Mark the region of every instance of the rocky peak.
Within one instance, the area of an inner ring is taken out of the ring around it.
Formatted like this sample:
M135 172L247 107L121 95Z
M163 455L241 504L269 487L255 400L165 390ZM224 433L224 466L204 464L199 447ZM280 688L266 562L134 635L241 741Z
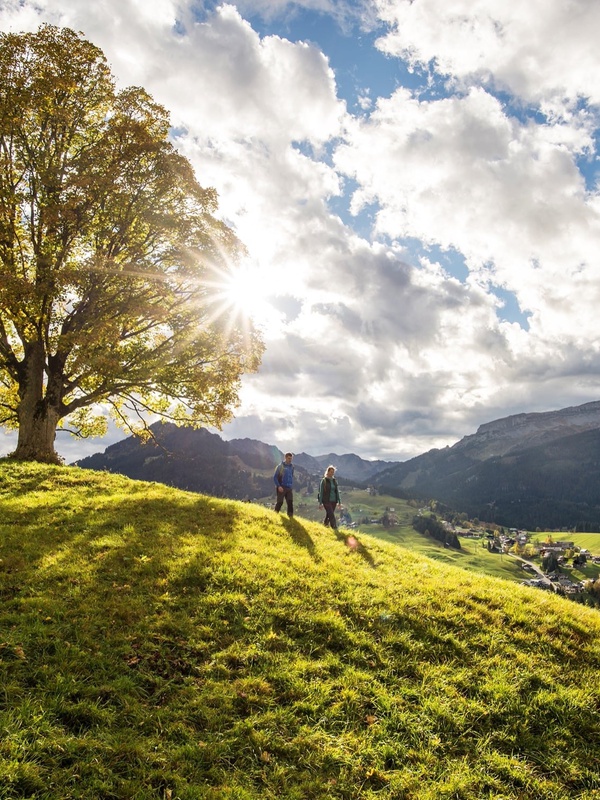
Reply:
M521 413L480 425L476 433L465 437L453 447L467 452L470 457L480 460L502 455L539 444L546 444L561 437L600 428L600 401L594 401L580 406L570 407L555 411L531 413Z

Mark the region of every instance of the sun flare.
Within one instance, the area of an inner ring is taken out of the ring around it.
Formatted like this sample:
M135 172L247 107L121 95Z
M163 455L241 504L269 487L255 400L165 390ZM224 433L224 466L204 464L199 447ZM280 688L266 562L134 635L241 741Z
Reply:
M211 283L213 291L212 302L218 314L229 316L232 322L251 322L265 333L270 326L277 323L278 314L269 301L268 288L269 284L267 274L256 265L249 262L244 263L231 267L226 271L219 271Z
M240 312L252 316L255 311L260 305L264 303L264 289L257 270L247 265L238 268L231 272L224 288L227 295L233 308Z

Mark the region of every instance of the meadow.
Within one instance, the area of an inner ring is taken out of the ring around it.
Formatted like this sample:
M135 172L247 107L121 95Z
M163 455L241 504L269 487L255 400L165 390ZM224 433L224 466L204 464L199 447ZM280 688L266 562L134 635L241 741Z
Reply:
M422 535L412 527L412 519L418 511L417 506L387 495L370 495L367 490L343 488L342 500L345 507L349 510L353 520L358 521L358 535L367 534L403 547L415 554L423 555L445 564L456 566L478 573L502 578L518 582L527 577L517 561L507 556L489 552L481 540L460 538L461 551L449 549L432 537ZM314 521L321 521L324 515L318 508L315 498L301 498L299 502L299 512ZM364 518L379 519L387 509L394 509L398 524L388 528L376 523L365 524L359 521Z
M519 561L509 555L487 551L487 539L460 537L461 551L448 548L432 537L422 535L412 527L412 519L418 511L417 505L388 495L371 495L365 489L343 488L343 501L354 521L365 518L380 519L385 510L392 509L398 524L388 528L380 524L359 522L358 533L367 533L443 563L460 567L474 572L519 582L529 577L523 570ZM542 543L549 539L573 542L578 547L585 548L594 554L600 555L600 533L579 533L548 531L530 533L531 541ZM590 562L579 568L565 567L564 571L574 580L597 579L600 575L600 566ZM304 497L299 500L300 512L311 520L321 521L324 515L318 508L315 497L309 498ZM540 566L542 561L538 558L532 558L533 562Z
M435 800L597 800L600 796L600 613L556 596L445 564L361 530L354 541L301 517L290 520L258 505L218 499L77 468L13 463L0 461L0 799L71 800Z

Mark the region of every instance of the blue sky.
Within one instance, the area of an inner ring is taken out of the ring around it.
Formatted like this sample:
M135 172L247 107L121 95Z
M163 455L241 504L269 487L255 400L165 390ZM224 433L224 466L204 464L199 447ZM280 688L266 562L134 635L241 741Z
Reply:
M244 378L235 420L222 431L225 438L252 437L298 453L354 452L364 457L400 460L456 442L481 424L513 413L550 410L599 399L600 349L596 317L600 302L600 198L598 180L600 69L596 35L600 28L600 5L587 0L533 0L523 5L497 0L361 0L349 3L338 0L244 0L237 4L200 3L189 0L106 0L101 4L0 0L0 29L33 31L42 21L71 26L103 49L119 85L141 84L171 111L175 144L190 159L202 184L218 189L221 213L246 244L250 255L231 301L244 304L264 333L266 349L259 373ZM98 450L125 434L112 430L107 440L78 444L61 433L56 444L67 460Z
M270 35L284 36L294 42L312 42L326 55L335 74L338 95L346 100L351 111L360 113L358 98L368 90L373 98L391 94L399 84L416 88L423 83L419 73L410 73L405 64L385 55L373 45L385 28L380 26L364 30L359 17L352 19L343 24L327 13L301 7L275 20L267 20L259 14L250 15L248 19L261 36Z

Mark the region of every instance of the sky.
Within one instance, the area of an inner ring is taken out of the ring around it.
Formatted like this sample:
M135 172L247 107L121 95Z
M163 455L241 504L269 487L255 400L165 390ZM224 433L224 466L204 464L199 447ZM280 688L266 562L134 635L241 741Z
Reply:
M105 52L119 87L141 85L170 111L174 144L191 162L202 185L218 189L220 213L247 247L249 256L232 291L232 302L249 308L267 346L258 373L243 377L240 407L221 433L225 439L250 437L292 452L358 454L364 458L403 461L432 449L451 445L487 422L516 413L548 411L600 399L600 161L600 4L594 0L530 0L526 4L494 0L243 0L236 4L166 0L0 0L0 30L33 31L44 21L77 29ZM81 442L59 432L56 449L68 461L101 450L125 434L111 430L109 437ZM8 452L10 437L2 435L0 451Z

